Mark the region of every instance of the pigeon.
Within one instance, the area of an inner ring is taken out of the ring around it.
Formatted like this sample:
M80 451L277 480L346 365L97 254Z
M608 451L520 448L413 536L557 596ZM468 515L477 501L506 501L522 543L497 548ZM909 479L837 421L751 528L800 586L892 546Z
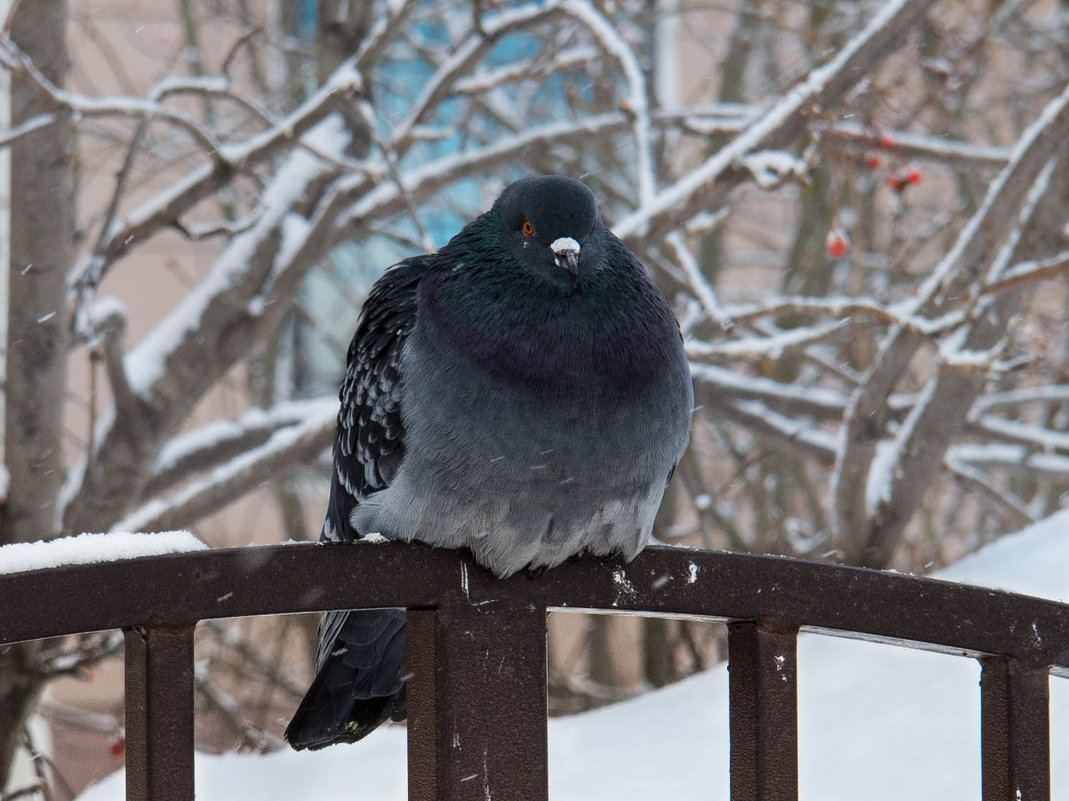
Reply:
M467 224L439 252L411 257L389 269L370 291L348 352L333 452L334 466L321 542L350 542L370 535L469 551L477 562L499 576L551 568L580 553L633 559L648 542L663 493L689 441L694 393L679 327L667 302L637 257L602 223L593 192L570 177L545 175L524 178L507 187L488 211ZM284 735L297 751L360 740L388 719L405 718L405 614L403 609L330 611L321 626L316 676Z

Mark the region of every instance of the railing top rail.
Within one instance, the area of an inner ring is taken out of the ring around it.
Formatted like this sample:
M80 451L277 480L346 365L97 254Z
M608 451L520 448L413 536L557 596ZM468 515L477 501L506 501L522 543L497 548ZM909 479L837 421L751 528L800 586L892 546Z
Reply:
M528 603L548 607L755 620L786 630L802 628L971 656L1004 655L1069 676L1069 605L1002 591L913 576L784 558L653 546L631 562L587 558L572 560L536 578L523 574L501 581L475 565L466 554L403 544L329 545L302 544L209 550L0 575L0 644L44 637L142 625L176 626L213 618L375 607L431 608L451 603Z

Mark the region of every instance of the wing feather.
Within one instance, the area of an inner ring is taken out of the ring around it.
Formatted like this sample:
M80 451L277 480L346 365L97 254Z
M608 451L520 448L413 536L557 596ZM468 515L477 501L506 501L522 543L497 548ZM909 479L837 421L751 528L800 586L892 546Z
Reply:
M429 264L430 256L420 256L403 261L386 272L373 287L366 302L347 354L347 367L340 391L340 406L333 454L334 466L330 501L321 539L327 541L351 541L361 536L350 527L349 515L353 508L372 494L386 487L395 475L404 453L404 429L401 413L402 378L400 368L404 345L416 321L418 284Z

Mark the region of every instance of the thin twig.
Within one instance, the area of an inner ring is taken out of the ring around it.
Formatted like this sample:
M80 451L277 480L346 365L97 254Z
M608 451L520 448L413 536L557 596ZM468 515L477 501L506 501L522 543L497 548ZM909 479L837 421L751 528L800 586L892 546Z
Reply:
M947 460L946 466L953 476L972 488L977 490L992 500L1010 516L1012 525L1016 528L1024 527L1036 522L1036 518L1019 498L1013 494L996 486L989 476L979 469L966 463L954 460Z
M241 34L231 46L226 55L220 67L220 73L230 79L230 70L237 55L244 46L251 43L253 39L263 33L264 29L262 25L247 30Z
M434 251L434 242L421 222L418 211L397 167L397 156L391 145L376 135L375 140L383 154L389 177L397 188L407 214L418 234L423 251L429 253Z

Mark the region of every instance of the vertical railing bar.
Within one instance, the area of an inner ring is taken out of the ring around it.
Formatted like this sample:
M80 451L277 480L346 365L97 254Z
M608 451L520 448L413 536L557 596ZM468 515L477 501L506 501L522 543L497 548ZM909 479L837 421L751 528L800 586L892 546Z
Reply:
M1026 667L1011 657L986 657L981 659L981 725L982 791L984 801L1050 801L1050 765L1049 672L1044 668Z
M138 627L125 630L126 775L126 801L194 801L194 628L193 624L181 627Z
M751 621L729 622L730 793L732 801L798 801L797 679L797 630L775 630Z
M437 641L438 610L408 609L406 615L406 649L407 671L406 692L407 714L407 743L408 801L438 801L438 741L440 737L436 699L438 666Z
M472 603L463 598L446 600L436 611L410 611L407 618L409 746L409 798L413 801L459 801L463 799L505 801L548 801L546 607L497 599Z

